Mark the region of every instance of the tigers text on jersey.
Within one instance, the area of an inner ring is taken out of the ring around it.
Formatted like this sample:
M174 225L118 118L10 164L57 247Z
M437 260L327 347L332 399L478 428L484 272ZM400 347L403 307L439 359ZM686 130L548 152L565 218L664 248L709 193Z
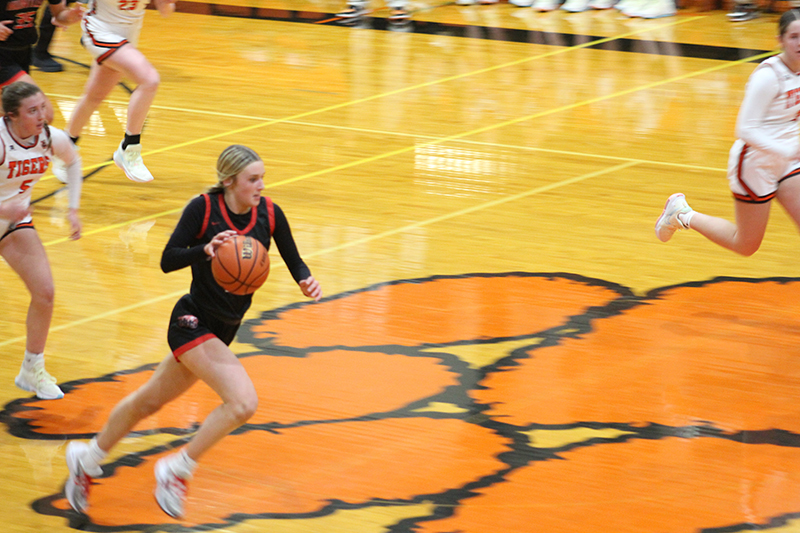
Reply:
M45 127L41 134L32 137L24 140L16 138L9 129L7 119L3 118L0 122L0 183L0 202L14 197L18 197L29 203L31 195L31 189L47 171L53 154L52 140L49 128Z
M123 24L127 25L140 23L143 18L145 9L150 0L89 0L86 17L96 17L101 21L108 24Z

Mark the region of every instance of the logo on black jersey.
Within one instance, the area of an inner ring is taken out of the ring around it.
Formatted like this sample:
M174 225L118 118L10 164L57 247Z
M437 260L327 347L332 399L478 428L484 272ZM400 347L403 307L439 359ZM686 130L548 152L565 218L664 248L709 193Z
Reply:
M241 255L242 259L252 259L254 252L252 239L248 237L243 242Z

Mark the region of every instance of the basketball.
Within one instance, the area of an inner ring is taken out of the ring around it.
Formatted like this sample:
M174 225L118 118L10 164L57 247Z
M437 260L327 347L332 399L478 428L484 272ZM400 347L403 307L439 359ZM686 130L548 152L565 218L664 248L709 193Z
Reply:
M211 262L212 274L219 285L228 292L237 295L244 295L251 294L261 287L266 280L269 273L270 263L266 248L256 239L248 236L236 235L217 248Z

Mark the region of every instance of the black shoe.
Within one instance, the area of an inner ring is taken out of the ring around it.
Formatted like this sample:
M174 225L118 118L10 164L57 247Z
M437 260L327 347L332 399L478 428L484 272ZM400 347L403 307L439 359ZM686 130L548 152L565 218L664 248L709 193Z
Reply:
M753 4L737 4L731 12L727 14L728 17L731 22L739 22L751 20L758 17L759 14L757 6Z
M32 65L40 70L44 72L59 72L63 71L63 65L56 61L49 55L45 57L39 57L34 54L32 57Z

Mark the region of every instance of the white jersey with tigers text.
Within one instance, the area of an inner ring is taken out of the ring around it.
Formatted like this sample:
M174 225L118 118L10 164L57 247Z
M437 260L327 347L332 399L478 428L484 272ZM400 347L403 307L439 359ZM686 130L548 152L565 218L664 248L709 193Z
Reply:
M144 16L144 11L150 0L89 0L86 17L96 17L100 20L108 24L122 24L126 25L137 24L141 22Z
M9 131L7 119L3 118L0 122L0 141L2 145L0 149L0 202L16 197L20 198L29 204L31 195L31 189L47 171L53 154L52 144L49 130L46 126L41 134L25 139L18 139Z
M799 130L797 121L800 114L800 75L790 70L779 56L773 56L761 63L750 76L745 91L745 96L738 116L736 129L737 137L741 139L748 145L760 150L764 150L787 159L796 158L800 149Z

